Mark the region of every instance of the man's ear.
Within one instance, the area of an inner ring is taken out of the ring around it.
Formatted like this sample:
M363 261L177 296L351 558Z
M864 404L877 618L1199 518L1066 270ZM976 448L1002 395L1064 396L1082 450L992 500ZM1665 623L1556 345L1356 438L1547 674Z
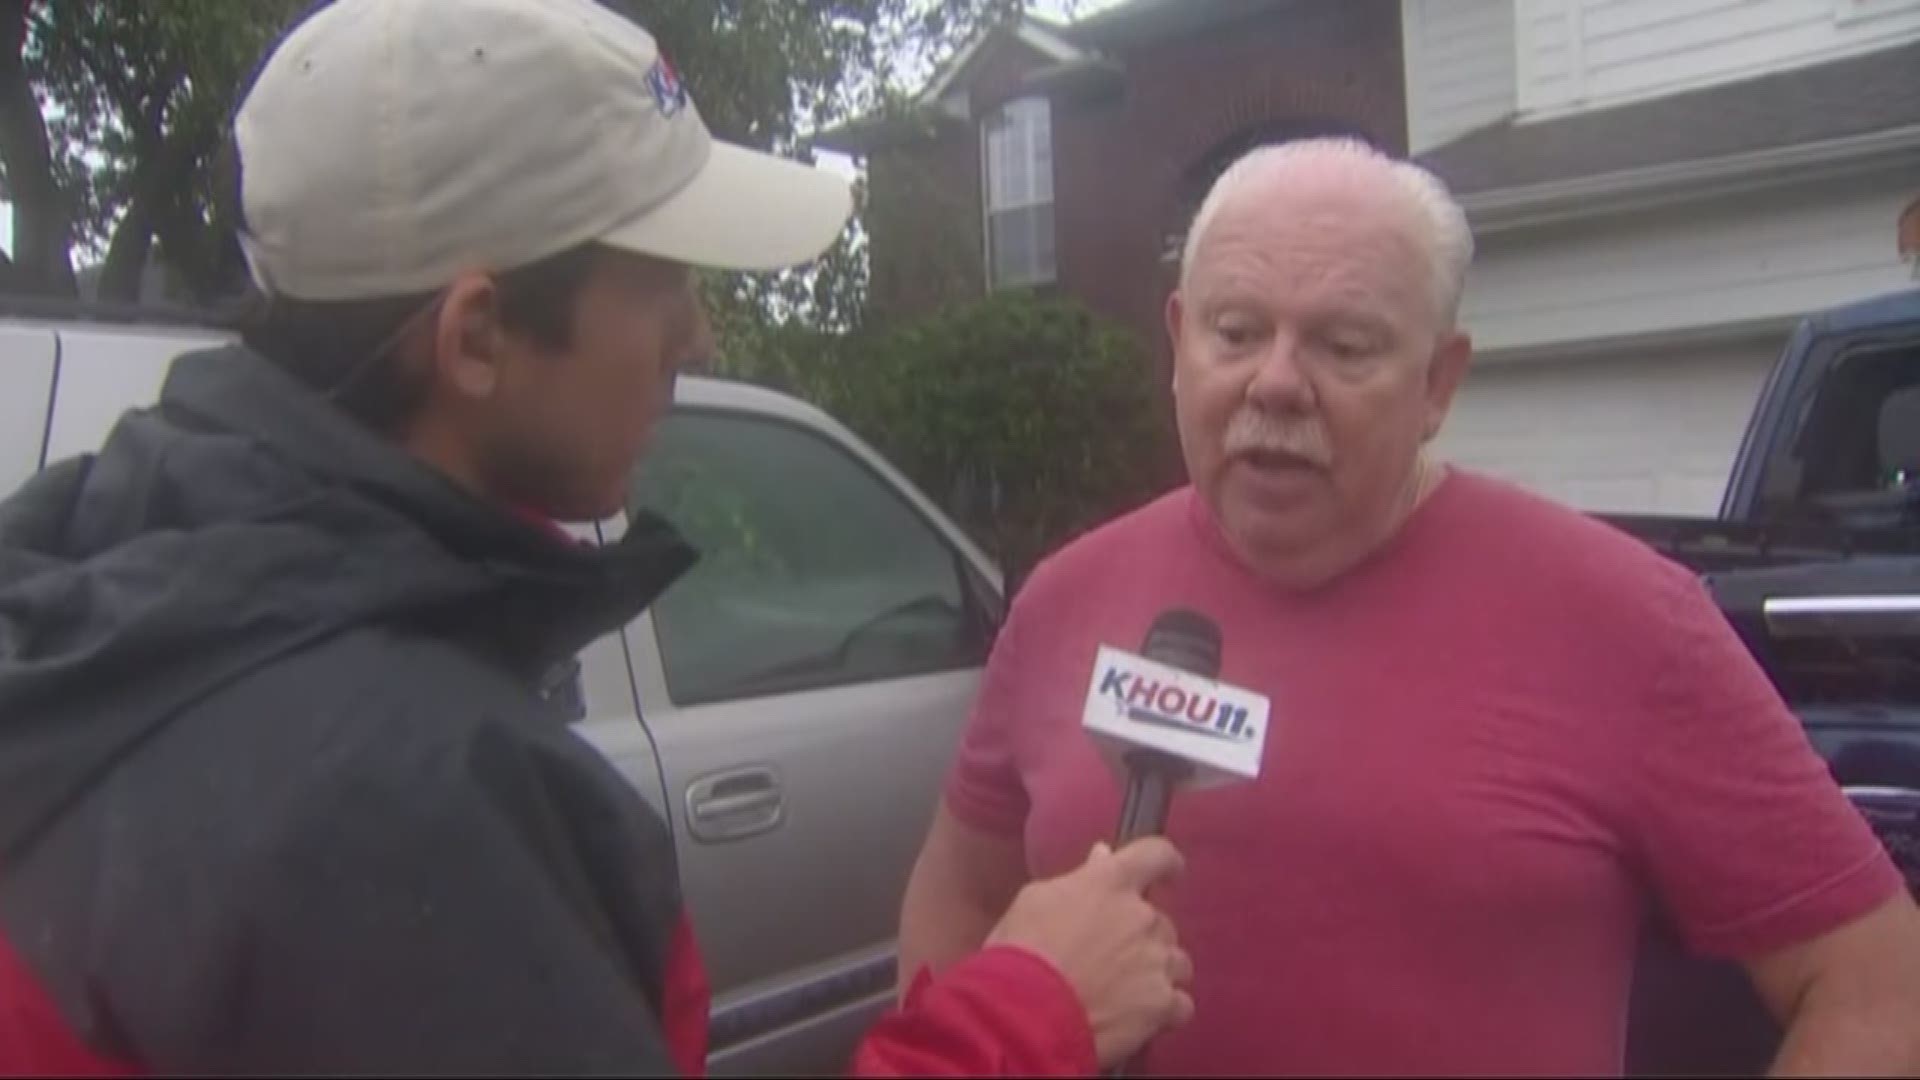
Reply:
M459 396L476 399L492 396L500 380L501 338L497 314L497 288L491 278L482 274L465 274L447 288L434 327L434 367L437 380Z
M1472 352L1471 337L1465 331L1453 330L1447 332L1437 345L1427 369L1426 384L1426 417L1423 439L1429 441L1437 436L1450 410L1452 401L1469 368Z

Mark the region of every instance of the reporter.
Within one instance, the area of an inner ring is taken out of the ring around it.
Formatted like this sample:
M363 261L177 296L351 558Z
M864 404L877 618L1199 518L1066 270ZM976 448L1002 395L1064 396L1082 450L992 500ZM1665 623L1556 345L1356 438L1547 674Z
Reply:
M708 997L665 826L605 760L553 717L540 686L553 665L633 618L690 566L694 555L663 521L637 518L619 544L578 548L549 523L598 519L622 508L627 479L683 368L714 347L693 268L769 269L815 257L850 214L847 185L819 171L712 142L676 75L640 26L589 0L339 0L313 8L268 57L238 112L234 144L242 246L266 304L238 345L176 360L154 408L125 416L97 454L52 465L0 510L0 1073L700 1073L705 1061ZM1087 1074L1188 1014L1188 961L1142 894L1180 869L1179 855L1158 841L1108 853L1020 893L980 954L921 984L860 1048L862 1073Z

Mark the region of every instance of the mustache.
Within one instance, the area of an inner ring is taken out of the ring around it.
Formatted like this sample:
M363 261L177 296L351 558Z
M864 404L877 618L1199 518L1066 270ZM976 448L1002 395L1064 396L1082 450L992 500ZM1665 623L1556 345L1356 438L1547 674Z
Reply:
M1244 408L1233 416L1226 430L1223 446L1229 455L1257 452L1283 453L1322 468L1330 466L1332 456L1330 442L1324 425L1318 419L1282 416L1250 408Z

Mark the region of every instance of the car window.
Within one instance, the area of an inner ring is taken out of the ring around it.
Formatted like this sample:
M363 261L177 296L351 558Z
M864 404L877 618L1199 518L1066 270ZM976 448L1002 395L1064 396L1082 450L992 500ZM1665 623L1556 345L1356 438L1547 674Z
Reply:
M798 425L770 418L689 409L666 418L635 480L631 508L655 512L674 524L701 553L701 562L654 605L653 614L670 697L686 705L918 675L976 665L984 659L986 636L968 604L962 564L953 548L878 474L837 444Z
M1920 495L1920 413L1920 345L1861 349L1841 356L1806 413L1788 454L1798 491L1791 494L1808 509L1856 526L1910 524L1916 495Z

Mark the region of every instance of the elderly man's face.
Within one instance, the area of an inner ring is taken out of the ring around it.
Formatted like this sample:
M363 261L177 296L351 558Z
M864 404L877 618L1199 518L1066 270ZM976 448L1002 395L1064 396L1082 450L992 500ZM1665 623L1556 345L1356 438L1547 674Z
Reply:
M1241 194L1222 207L1200 242L1183 288L1169 303L1169 326L1177 350L1175 388L1181 442L1189 473L1237 552L1260 574L1289 587L1316 587L1364 558L1396 529L1415 498L1416 466L1421 445L1436 432L1467 363L1467 339L1449 331L1437 306L1431 266L1419 239L1420 219L1383 186L1338 178L1286 177Z

